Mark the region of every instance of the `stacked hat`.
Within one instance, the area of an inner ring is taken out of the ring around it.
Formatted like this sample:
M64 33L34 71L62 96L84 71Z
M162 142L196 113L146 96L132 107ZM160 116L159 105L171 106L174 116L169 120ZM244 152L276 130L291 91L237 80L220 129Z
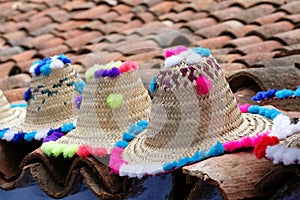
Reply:
M265 157L270 160L272 160L274 164L281 163L285 165L300 164L300 119L291 120L288 116L281 114L275 118L273 127L271 131L268 135L261 138L257 143L254 150L255 155L259 159Z
M142 121L135 125L136 128L125 131L122 140L117 142L111 154L109 164L113 171L122 176L139 177L164 173L207 158L220 155L227 151L231 151L245 147L253 147L258 139L270 129L272 125L271 119L275 118L279 113L275 110L262 108L258 106L243 106L239 107L235 98L224 76L221 68L210 53L209 49L201 48L188 49L180 45L177 49L166 51L166 57L163 68L159 72L157 76L153 78L150 84L150 89L154 94L150 116L148 130L143 130L144 125ZM264 133L259 136L258 133Z
M67 158L71 158L76 154L83 157L91 155L98 157L102 157L109 154L115 142L121 139L124 131L128 130L132 124L142 120L147 120L150 110L151 104L151 100L147 91L144 87L142 82L137 72L137 64L131 61L119 62L111 62L105 65L96 65L87 70L86 75L86 87L82 97L76 100L80 109L76 128L56 141L50 141L43 143L41 149L48 155L58 156L61 155Z
M63 55L55 56L34 62L30 69L33 76L31 81L30 86L24 95L24 98L27 102L26 116L23 122L19 124L15 123L11 123L0 131L0 138L4 140L16 142L37 140L41 140L51 134L51 130L54 130L66 133L75 127L73 123L75 121L78 112L73 102L74 98L80 93L82 93L85 84L79 77L77 73L70 63L72 62L69 58L62 54Z
M12 125L21 123L24 120L26 112L26 108L23 106L14 106L10 105L6 98L3 94L2 90L0 90L0 128L9 127Z
M288 111L300 111L300 85L296 90L286 89L279 90L277 89L273 89L266 91L260 91L251 99L258 102L262 105L268 105L266 104L272 105L280 109Z

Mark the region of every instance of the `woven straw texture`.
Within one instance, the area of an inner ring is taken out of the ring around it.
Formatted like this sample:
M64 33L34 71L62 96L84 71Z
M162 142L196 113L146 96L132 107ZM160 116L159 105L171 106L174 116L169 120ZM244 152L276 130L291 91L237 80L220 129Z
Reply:
M52 69L52 70L49 76L45 76L41 75L33 77L30 84L30 88L32 96L28 103L25 121L19 125L18 124L15 128L20 131L29 132L36 130L43 129L56 128L62 126L63 123L67 123L74 122L78 113L78 112L74 105L73 100L77 94L74 83L78 81L78 75L74 68L70 65L57 69Z
M199 64L187 65L184 60L178 65L171 68L162 69L157 77L157 81L158 87L155 93L152 106L149 125L148 129L136 137L124 150L122 154L123 159L130 165L150 163L156 164L174 161L183 157L192 156L196 151L203 150L208 150L215 145L217 141L224 142L239 139L244 136L251 136L269 130L272 124L270 120L259 115L246 114L242 114L237 106L237 102L224 76L220 67L212 57L204 58ZM197 94L196 87L196 79L201 75L207 77L212 83L212 87L207 95Z
M22 108L18 107L14 108L10 108L10 105L6 98L3 94L2 90L0 90L0 127L9 127L13 125L18 124L24 121L25 116L26 112L26 108Z
M284 140L281 143L286 146L290 148L296 148L300 149L300 132L296 132L298 133L295 133L292 135L288 137Z
M112 78L107 77L99 79L88 79L86 87L83 96L76 129L75 129L56 141L59 143L81 145L88 145L94 148L100 147L105 148L110 151L116 141L120 140L124 131L128 130L131 124L143 119L148 119L151 106L151 100L147 91L144 87L142 82L136 71L132 71L127 73L123 73L119 76ZM119 107L112 109L107 103L107 96L113 93L114 94L121 94L123 97L123 101Z

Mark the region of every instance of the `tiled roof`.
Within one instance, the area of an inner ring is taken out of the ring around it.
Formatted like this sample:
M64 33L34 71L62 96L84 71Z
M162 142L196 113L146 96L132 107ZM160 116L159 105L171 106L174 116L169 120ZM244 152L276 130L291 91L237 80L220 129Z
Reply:
M155 0L87 0L53 0L49 1L35 0L10 1L0 0L0 86L9 101L22 100L31 78L29 68L34 61L41 58L63 53L70 57L81 75L90 67L97 62L104 63L118 59L124 60L129 59L134 60L140 64L140 74L146 85L151 79L152 75L156 73L164 59L163 49L178 45L194 46L199 45L211 49L212 53L221 65L238 100L243 103L248 102L250 98L256 91L270 89L276 85L279 89L288 86L292 88L300 84L300 28L300 0L171 0L167 1ZM70 171L61 171L60 165L56 166L44 157L36 151L28 162L34 178L45 192L54 197L62 197L75 190L83 177L91 190L99 197L120 197L121 193L129 188L111 188L112 181L105 180L106 185L101 188L99 184L103 181L103 173L109 173L98 165L94 168L96 160L78 160L65 164L70 167ZM26 179L29 172L28 166L21 170L17 166L26 155L35 148L26 146L24 154L17 154L14 162L7 160L5 148L7 144L1 144L0 151L4 161L0 163L5 167L0 167L0 188L13 189ZM48 177L52 185L47 191L46 183L40 177ZM122 179L122 183L130 184ZM51 189L56 192L51 193Z

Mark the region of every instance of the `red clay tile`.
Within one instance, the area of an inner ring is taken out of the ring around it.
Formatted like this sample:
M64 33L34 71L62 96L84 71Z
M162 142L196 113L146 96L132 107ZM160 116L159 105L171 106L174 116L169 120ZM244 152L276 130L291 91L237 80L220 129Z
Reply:
M49 16L54 22L61 23L65 22L69 20L71 16L70 15L67 11L61 10L56 10L54 11L49 13L48 12L46 16Z
M231 71L241 70L246 68L246 66L240 63L225 63L221 64L221 66L226 76L227 73L233 72Z
M62 44L65 41L61 38L52 38L43 42L38 45L34 46L38 49L41 50L41 49L45 49L55 47Z
M9 62L3 62L5 63L1 62L0 65L0 78L8 76L10 71L11 71L11 69L15 64L15 62L11 61L7 61Z
M37 52L36 50L26 50L28 51L24 51L18 54L11 57L11 59L17 63L25 60L29 60L32 59Z
M61 45L53 46L55 47L48 48L41 50L40 50L38 54L42 56L40 57L47 57L55 55L57 55L68 52L69 50L69 49L66 45L62 44Z
M53 21L48 17L44 16L36 19L32 19L34 20L29 21L29 23L27 27L25 27L26 30L30 32L31 31L33 31L43 27L44 25L49 24Z
M127 13L120 16L116 17L111 21L119 22L122 22L127 23L131 21L134 16L134 14L132 13Z
M203 28L212 26L213 25L217 23L217 22L214 18L210 18L210 17L208 18L200 19L188 22L184 27L191 29L193 31L200 30L200 32Z
M272 4L276 6L282 5L284 2L284 0L235 0L234 3L235 6L236 4L242 6L243 8L247 8L252 7L256 5L264 3L268 3Z
M269 14L275 11L275 8L271 5L266 4L263 4L256 6L243 11L238 13L234 13L234 14L227 18L225 19L237 19L246 23L249 23L254 21L258 18Z
M144 23L147 23L153 21L155 17L153 13L147 12L142 12L137 14L137 18L141 19Z
M48 7L52 8L50 7L58 6L62 6L65 2L66 1L56 0L52 0L50 1L45 1L45 3Z
M140 61L151 61L151 59L158 58L162 57L163 59L164 51L161 49L153 49L155 50L150 50L147 52L145 52L129 56L130 57L127 57L128 60L132 60L137 62Z
M61 37L67 40L70 39L71 39L78 36L83 34L87 32L86 31L80 30L70 30L72 31L64 32L53 32L56 36Z
M300 14L296 14L292 15L289 15L285 17L284 16L284 20L288 20L295 24L299 24L300 22Z
M122 2L128 5L133 6L139 5L139 4L143 3L144 0L122 0Z
M285 12L277 12L267 15L257 18L254 22L259 24L262 25L273 23L278 20L282 18L287 15Z
M256 36L248 36L246 37L238 38L230 41L223 46L226 47L240 47L252 44L259 43L263 41L260 37Z
M216 3L214 0L205 0L207 1L199 0L195 0L197 1L192 1L191 5L193 6L191 7L197 11L207 10L207 8Z
M22 21L25 19L27 19L32 16L33 16L37 13L39 12L36 10L31 10L31 11L23 13L24 14L20 14L13 17L12 19L17 22Z
M162 1L160 0L155 0L147 1L149 0L144 0L142 4L149 8L154 6L160 3Z
M27 42L32 40L34 38L30 36L29 37L25 37L14 40L10 40L9 43L10 45L15 46L25 46L24 44L28 43Z
M274 38L277 39L284 44L286 44L290 45L300 43L300 29L297 29L293 30L286 32L278 34L275 35Z
M238 21L232 20L228 21L226 21L218 24L206 27L198 30L196 33L197 34L204 37L208 38L211 37L215 37L222 33L223 31L238 28L243 27L243 24Z
M101 21L97 20L93 20L89 22L82 25L77 28L81 29L94 30L98 30L103 24Z
M49 24L48 24L40 28L33 31L30 31L30 35L34 36L38 36L50 33L51 32L55 29L58 24L56 23L51 23Z
M3 47L6 42L6 40L4 38L0 37L0 48Z
M85 24L89 22L88 20L71 20L69 21L68 21L58 25L55 29L59 31L67 31L65 32L72 30Z
M110 11L110 12L103 14L99 17L100 20L107 23L112 21L118 17L119 17L118 13L114 11Z
M243 11L243 9L239 7L233 6L235 7L231 7L224 9L215 11L211 13L211 17L212 15L213 17L218 19L220 21L225 21L225 20L234 18L235 15Z
M212 55L221 55L228 54L233 48L226 47L226 48L212 49L211 51Z
M208 14L204 12L194 13L194 11L188 10L187 10L180 13L175 13L173 12L165 14L159 17L160 20L167 20L167 19L177 23L180 22L186 22L191 21L197 19L201 19L205 18Z
M263 26L257 27L257 29L252 31L247 34L249 35L254 34L259 36L265 40L271 37L276 34L288 31L293 29L294 27L295 26L291 23L287 21L282 21L280 22L275 23L271 24L268 24Z
M101 15L106 13L110 8L106 5L103 4L98 6L85 11L80 11L75 15L72 16L73 19L86 19L88 20L93 19L99 19Z
M233 63L231 62L238 59L242 56L239 54L228 54L224 55L216 55L215 57L219 64L220 63Z
M232 5L234 1L232 0L229 0L225 1L220 1L213 4L207 7L206 10L212 12L214 11L226 9L227 8L231 6L229 5Z
M275 58L268 60L262 61L252 66L254 67L285 67L289 67L294 66L296 62L300 60L300 56L299 54L297 55L287 56L285 57Z
M282 9L292 14L299 14L300 12L300 1L295 1L291 2L282 6L281 5L281 9Z
M37 46L38 46L44 42L49 40L53 38L53 35L51 34L47 34L43 35L36 37L33 39L29 41L24 43L23 45L29 48L33 48Z
M18 29L18 23L11 21L6 22L4 24L4 21L0 27L0 33L7 33L15 31Z
M107 34L114 33L121 33L127 30L138 28L142 26L142 22L139 20L133 20L128 23L115 22L113 23L106 24L100 27L99 30L103 33Z
M3 62L7 60L12 56L22 52L24 51L24 49L18 46L8 47L5 46L1 48L0 51L0 62Z
M6 97L8 101L8 102L19 101L24 100L24 92L29 88L27 87L23 88L12 89L4 91L3 92L3 93Z
M74 49L75 48L80 47L86 44L91 40L95 38L100 37L102 34L98 32L94 31L92 32L88 32L84 34L78 36L67 40L66 39L65 44L69 46L69 47Z
M29 21L33 21L46 16L48 13L54 12L60 9L56 7L52 7L47 9L46 9L42 11L41 11L34 15L29 18L28 17Z
M26 33L23 31L16 31L14 32L8 33L3 35L4 38L8 41L12 40L16 40L22 38L26 36Z
M95 64L105 64L111 61L116 60L121 60L119 59L123 56L121 54L117 52L112 52L103 51L99 52L94 52L87 54L83 57L81 59L83 60L79 61L76 61L82 63L82 65L86 68L88 68L94 65ZM100 58L102 59L99 59Z
M29 70L31 66L34 61L39 60L36 58L34 58L30 60L25 60L18 63L17 62L15 66L20 68L22 72L26 73L30 73Z
M259 52L270 52L275 50L283 46L282 45L282 44L276 41L272 40L270 41L266 41L258 43L252 44L245 46L243 46L231 51L231 53L239 53L243 55L249 54L253 54Z
M120 14L120 15L124 14L128 12L133 8L127 5L121 4L118 5L113 7L112 10L113 10Z
M238 59L232 61L236 63L241 63L247 66L248 67L252 66L257 63L261 61L269 60L273 58L273 56L277 53L275 52L257 52L259 53L255 53L243 56Z
M202 40L196 43L199 45L206 48L214 49L223 47L225 43L231 40L231 37L227 36L220 36L216 37L210 38Z
M94 3L89 1L90 2L88 2L81 0L78 0L74 1L69 1L64 3L62 7L64 9L65 9L70 12L70 11L81 10L86 10L91 8L95 6L95 4Z
M29 87L30 82L31 80L31 76L23 73L24 74L19 74L0 79L0 89L4 91L7 90L9 90L15 88Z
M241 38L248 34L250 31L255 30L257 29L257 25L245 25L245 26L233 28L225 30L220 34L225 35L230 35L237 38Z
M170 11L174 6L178 5L178 2L172 1L162 1L161 3L157 4L154 6L150 8L150 11L154 13L159 16L159 15L164 14L170 12Z

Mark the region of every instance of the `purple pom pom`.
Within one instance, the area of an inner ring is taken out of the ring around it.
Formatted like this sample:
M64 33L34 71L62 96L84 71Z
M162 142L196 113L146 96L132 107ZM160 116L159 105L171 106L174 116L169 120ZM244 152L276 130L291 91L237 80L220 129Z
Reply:
M55 141L65 135L63 133L54 131L51 135L47 136L44 140L43 143L51 141Z
M77 109L80 109L81 104L82 100L82 95L80 95L76 97L75 96L74 103Z
M104 70L102 74L102 77L107 77L109 72L109 70Z
M108 75L107 76L111 77L115 77L120 75L120 73L121 73L119 69L115 67L111 68L113 69L108 70Z
M99 79L102 78L103 74L105 70L104 69L100 69L94 72L94 77Z

